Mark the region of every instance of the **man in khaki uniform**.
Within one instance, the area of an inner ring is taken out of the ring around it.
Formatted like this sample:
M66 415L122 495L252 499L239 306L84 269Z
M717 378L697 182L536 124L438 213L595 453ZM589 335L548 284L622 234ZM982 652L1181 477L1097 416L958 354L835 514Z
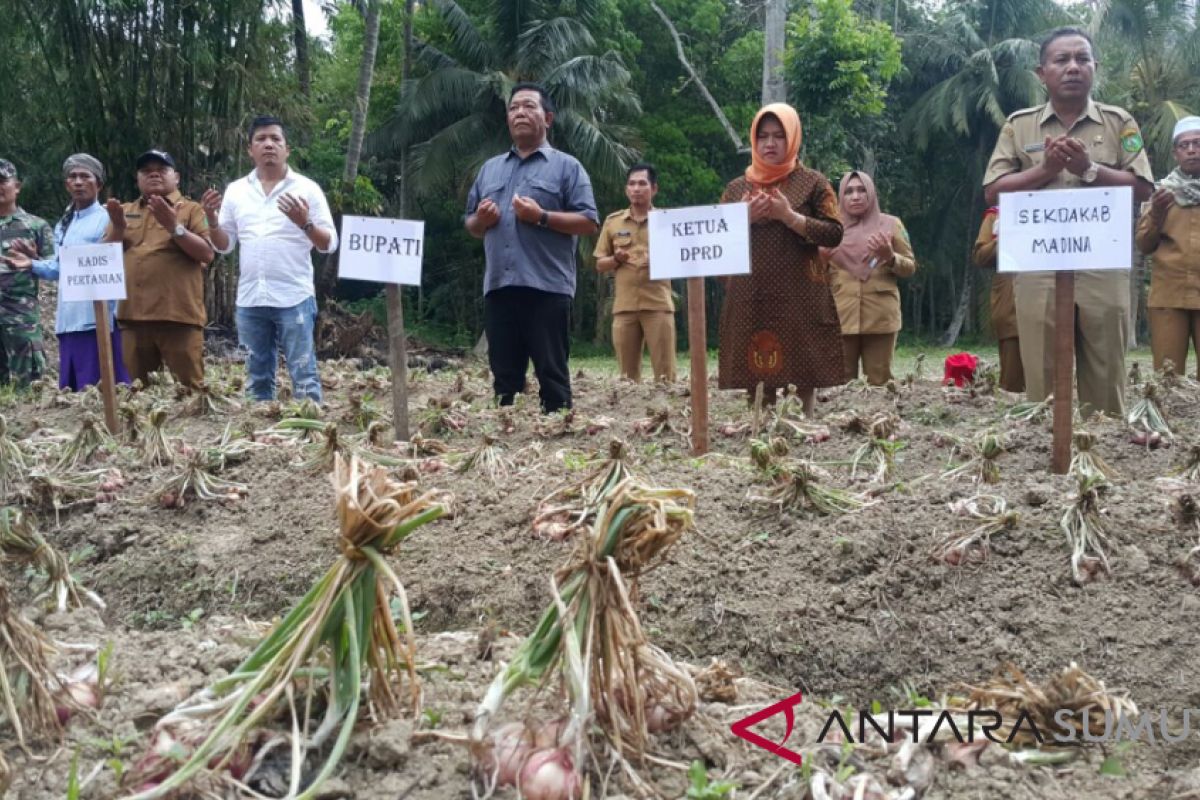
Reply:
M1004 390L1016 393L1025 392L1024 370L1021 358L1013 285L1014 274L995 272L992 277L990 297L991 322L997 337L1000 373L1000 385ZM992 207L986 211L972 253L973 262L979 269L996 270L998 243L997 236L998 208Z
M1168 358L1177 374L1184 374L1190 341L1194 342L1200 356L1200 117L1190 116L1179 120L1173 132L1173 152L1177 167L1163 180L1139 219L1136 234L1137 248L1147 255L1154 254L1148 309L1155 370L1161 370ZM1200 357L1196 374L1200 377Z
M655 380L675 381L675 336L674 305L669 281L652 281L649 276L648 215L658 188L656 171L650 164L636 164L628 169L625 193L630 202L630 208L608 215L594 248L598 272L614 272L615 284L612 333L614 348L622 375L636 382L640 380L643 346L648 345Z
M1013 113L1001 132L984 177L985 192L989 205L995 205L1000 193L1032 190L1118 186L1132 186L1136 201L1147 200L1153 188L1151 172L1139 128L1130 114L1121 108L1094 102L1090 95L1096 67L1092 42L1085 32L1077 28L1061 28L1051 32L1042 45L1037 73L1048 91L1049 103ZM1077 379L1080 411L1084 416L1097 410L1114 415L1123 414L1124 356L1129 324L1129 272L1109 270L1075 273ZM1054 273L1018 273L1014 283L1020 346L1029 399L1043 400L1054 384L1055 299Z
M145 381L149 374L165 366L181 384L195 388L203 381L203 328L207 319L204 302L204 269L214 258L205 212L199 204L182 196L178 189L179 177L173 158L162 150L149 150L136 160L139 199L123 204L111 197L105 205L110 218L106 241L123 243L128 298L119 302L117 316L121 329L123 356L130 378Z

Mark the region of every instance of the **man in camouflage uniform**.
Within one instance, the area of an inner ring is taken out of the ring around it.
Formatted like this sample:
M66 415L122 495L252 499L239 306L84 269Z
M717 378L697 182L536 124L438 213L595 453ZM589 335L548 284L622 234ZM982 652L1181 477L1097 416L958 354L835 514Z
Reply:
M16 168L11 162L0 158L0 385L13 383L22 388L41 376L45 369L45 357L38 310L38 282L31 272L14 270L6 259L15 240L29 240L41 259L54 254L53 231L47 222L26 212L17 205L21 185Z

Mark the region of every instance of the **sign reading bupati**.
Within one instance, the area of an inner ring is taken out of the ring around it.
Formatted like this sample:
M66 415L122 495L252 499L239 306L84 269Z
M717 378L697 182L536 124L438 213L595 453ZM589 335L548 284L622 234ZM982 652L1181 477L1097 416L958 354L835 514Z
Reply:
M650 277L654 280L742 274L750 273L749 212L746 202L651 211L648 218Z
M1132 187L1104 187L1007 193L1001 194L998 233L998 268L1000 272L1064 271L1114 269L1130 269L1132 260Z
M65 302L121 300L127 298L123 258L123 248L119 242L64 247L59 253L61 299Z
M339 278L363 280L397 284L420 285L424 236L424 222L385 218L344 216L342 225L341 254L339 261Z

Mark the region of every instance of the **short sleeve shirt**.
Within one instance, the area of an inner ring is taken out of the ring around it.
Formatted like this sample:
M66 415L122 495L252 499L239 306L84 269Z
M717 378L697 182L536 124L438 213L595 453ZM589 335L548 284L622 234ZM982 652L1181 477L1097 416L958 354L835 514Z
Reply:
M1059 121L1050 103L1018 111L1011 115L1001 131L983 179L985 187L1005 175L1029 170L1041 164L1045 155L1043 148L1045 137L1056 137L1068 134L1083 141L1095 163L1119 170L1128 171L1147 181L1154 181L1138 124L1128 112L1118 107L1089 101L1084 113L1069 130ZM1080 177L1064 169L1042 189L1058 189L1087 187Z
M144 198L122 205L128 223L123 238L127 299L119 302L117 320L133 322L175 322L203 327L206 321L204 298L204 265L184 252L170 230L165 229L152 214ZM178 213L178 223L207 241L210 237L205 214L199 204L183 197L177 190L165 198L173 205L183 202Z
M546 144L541 147L522 160L515 148L484 163L468 195L465 214L472 215L485 197L495 202L500 212L500 221L485 233L484 242L486 261L483 294L507 287L528 287L551 293L575 296L577 237L519 221L511 207L514 194L531 197L547 212L571 212L583 214L596 223L598 219L590 178L578 160Z
M649 270L648 219L635 220L630 210L626 209L609 215L606 219L599 235L593 254L597 258L612 256L618 250L625 250L629 255L629 260L617 267L614 273L615 289L613 313L645 311L675 311L670 282L665 280L651 280Z
M0 261L0 324L35 324L38 320L38 280L30 270L12 270ZM34 242L39 258L47 258L55 253L53 230L45 220L17 208L12 215L0 217L0 257L7 254L13 240L28 239Z

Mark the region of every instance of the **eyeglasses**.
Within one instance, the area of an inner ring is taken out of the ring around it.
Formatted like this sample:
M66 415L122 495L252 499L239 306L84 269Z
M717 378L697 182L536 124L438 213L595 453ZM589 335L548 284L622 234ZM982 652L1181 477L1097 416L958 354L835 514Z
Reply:
M1175 148L1182 151L1187 152L1194 150L1200 151L1200 139L1191 139L1193 140L1180 141L1175 144Z

